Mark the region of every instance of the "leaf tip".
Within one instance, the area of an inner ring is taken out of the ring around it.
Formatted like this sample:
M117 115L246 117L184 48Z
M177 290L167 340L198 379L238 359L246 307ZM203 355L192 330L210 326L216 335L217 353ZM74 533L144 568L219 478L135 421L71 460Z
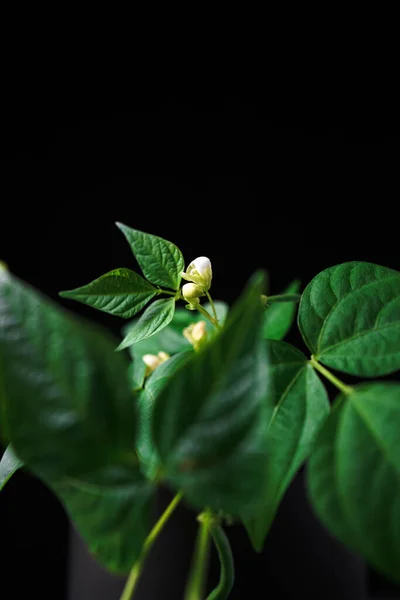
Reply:
M69 299L73 298L73 290L67 290L65 291L60 291L58 294L59 296L63 298L67 298Z

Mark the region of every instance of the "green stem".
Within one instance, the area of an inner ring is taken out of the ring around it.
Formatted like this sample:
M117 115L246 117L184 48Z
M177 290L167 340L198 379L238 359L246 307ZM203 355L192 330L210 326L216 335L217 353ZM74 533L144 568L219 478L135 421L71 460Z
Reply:
M205 316L219 331L220 327L217 320L202 306L198 304L197 309L203 316Z
M185 592L184 600L203 600L206 580L206 576L208 571L208 564L210 545L210 530L206 512L198 517L200 522L196 543L193 560Z
M301 295L302 294L294 293L287 293L289 294L284 294L268 296L266 298L266 303L265 301L266 306L271 303L284 302L294 302L298 303L300 301Z
M214 318L216 323L219 325L218 320L218 318L215 306L209 291L206 291L206 295L208 299L212 309Z
M327 369L320 364L312 354L310 364L318 371L323 375L335 386L345 395L352 393L353 389L352 387L345 384L341 381L335 376Z
M211 534L218 553L221 567L220 578L218 585L207 598L207 600L226 600L229 596L234 584L234 566L230 543L224 531L219 525L216 525L211 528Z
M131 598L142 570L145 560L154 542L183 496L182 492L179 492L170 503L153 528L147 537L144 543L139 557L131 571L121 596L119 600L131 600Z
M176 296L177 294L176 290L175 292L167 290L162 289L158 287L158 291L159 295L161 293L173 296Z

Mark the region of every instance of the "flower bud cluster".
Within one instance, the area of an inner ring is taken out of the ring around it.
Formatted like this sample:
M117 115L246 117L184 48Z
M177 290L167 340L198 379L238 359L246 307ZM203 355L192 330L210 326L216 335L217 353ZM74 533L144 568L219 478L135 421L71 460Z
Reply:
M195 310L200 303L200 298L206 295L211 286L212 276L212 269L210 260L206 257L198 257L190 263L187 268L186 272L182 272L182 278L190 282L182 286L182 294L184 298L188 303L185 307L191 310Z

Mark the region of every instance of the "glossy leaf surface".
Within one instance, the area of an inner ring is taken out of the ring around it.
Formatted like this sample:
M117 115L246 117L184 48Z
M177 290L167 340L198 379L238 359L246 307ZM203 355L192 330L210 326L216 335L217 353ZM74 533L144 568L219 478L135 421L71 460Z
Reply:
M384 375L400 369L400 273L388 268L364 262L349 262L326 269L314 278L304 291L299 308L299 326L306 344L320 362L335 369L354 375L369 377Z
M60 296L66 298L73 299L93 307L99 310L124 318L130 318L140 311L158 292L156 288L133 271L125 268L116 269L100 277L88 284L73 290L61 292Z
M396 580L400 581L399 567L400 545L400 448L399 444L400 400L400 385L393 383L372 383L359 386L350 395L339 397L332 413L319 436L315 452L309 461L308 482L311 500L318 516L331 532L343 542L360 553L376 568Z
M172 243L160 237L137 230L126 226L121 223L116 224L123 233L129 244L135 257L147 279L154 284L177 290L181 280L181 273L184 269L184 260L181 251Z
M165 475L177 489L183 489L185 496L196 506L209 506L239 514L247 506L258 505L260 493L265 484L266 439L263 429L266 415L265 405L268 379L268 363L266 353L259 335L262 313L260 298L263 288L264 278L259 274L253 281L230 314L225 326L215 339L177 371L161 392L155 407L153 425L153 433Z
M303 354L291 345L280 341L269 341L268 345L270 354L272 387L269 396L269 419L265 426L268 448L268 458L265 465L267 475L265 488L263 492L264 505L258 513L244 521L253 544L258 551L262 549L264 541L283 496L298 470L311 453L318 433L329 413L330 408L327 394L323 384Z

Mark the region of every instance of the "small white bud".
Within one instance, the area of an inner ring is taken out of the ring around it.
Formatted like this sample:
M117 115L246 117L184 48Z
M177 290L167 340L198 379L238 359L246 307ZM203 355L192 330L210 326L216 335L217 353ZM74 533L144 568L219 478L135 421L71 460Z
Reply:
M157 355L161 362L163 362L167 361L170 357L171 356L167 353L163 351L158 352L158 355Z
M141 358L146 365L146 376L150 375L154 370L164 362L170 358L170 355L165 352L161 351L156 355L150 354L146 354Z
M185 299L189 302L192 302L193 299L197 299L205 295L203 289L200 285L193 283L186 283L182 288L182 294Z
M204 338L207 334L206 327L206 322L204 321L199 321L193 325L192 334L193 339L196 343L197 342Z
M195 350L198 350L202 344L207 340L206 321L200 321L193 324L184 329L183 332L184 337L188 340L190 344L192 344Z
M211 286L212 276L212 269L210 260L206 257L198 257L190 263L188 267L186 272L182 272L181 275L185 280L193 282L201 286L204 290L208 291Z
M158 356L151 354L145 354L142 358L142 359L145 364L147 368L147 372L150 373L154 371L161 363L162 362Z

